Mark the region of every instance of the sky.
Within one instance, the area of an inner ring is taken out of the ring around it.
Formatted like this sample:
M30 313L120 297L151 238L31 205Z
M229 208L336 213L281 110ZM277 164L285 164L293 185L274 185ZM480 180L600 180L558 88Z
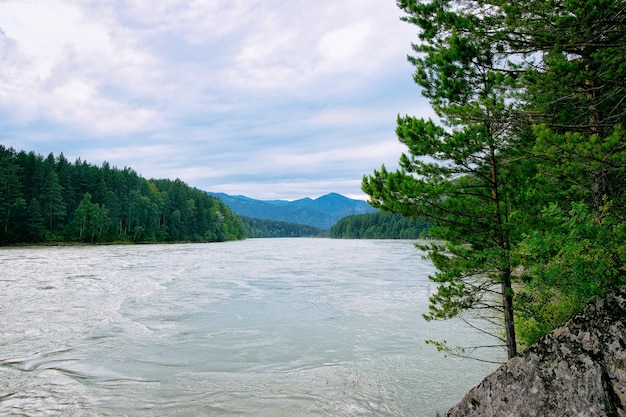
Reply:
M130 167L145 178L180 179L194 188L265 200L315 198L334 191L351 198L366 199L360 187L362 177L385 165L393 169L405 147L396 140L395 129L397 115L434 116L412 77L414 69L407 61L412 42L417 42L416 27L399 20L403 13L393 0L132 0L0 0L0 145L43 155L62 153L69 161L80 159L96 166L105 161L118 168Z

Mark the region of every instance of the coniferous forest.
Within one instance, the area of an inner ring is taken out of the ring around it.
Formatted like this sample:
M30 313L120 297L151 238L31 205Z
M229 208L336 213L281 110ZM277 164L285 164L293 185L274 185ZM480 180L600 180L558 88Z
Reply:
M46 158L33 152L17 151L0 145L0 245L23 243L56 242L110 243L115 242L163 242L184 241L203 242L241 239L246 237L246 229L241 219L219 200L178 180L146 180L130 168L118 169L105 162L99 167L78 159L73 164L61 154L56 157L51 153Z
M313 226L280 221L254 218L246 216L240 216L247 229L247 237L252 238L272 238L295 237L328 237L328 231Z
M430 224L420 219L414 220L401 215L382 211L372 213L360 214L347 216L341 219L334 225L330 228L330 237L335 238L368 239L417 239L427 237Z

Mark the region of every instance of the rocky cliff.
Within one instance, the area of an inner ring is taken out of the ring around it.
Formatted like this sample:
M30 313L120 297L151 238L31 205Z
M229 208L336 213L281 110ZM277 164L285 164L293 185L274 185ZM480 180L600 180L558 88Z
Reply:
M513 358L487 377L467 394L462 401L445 414L449 417L472 416L529 416L588 417L593 416L626 417L626 330L625 326L626 306L626 287L591 304L562 327L556 330L525 351L520 357Z

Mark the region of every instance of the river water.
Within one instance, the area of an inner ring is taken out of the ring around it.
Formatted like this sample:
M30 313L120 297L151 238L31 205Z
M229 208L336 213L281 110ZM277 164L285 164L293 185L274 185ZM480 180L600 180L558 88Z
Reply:
M475 361L446 358L423 340L431 338L445 339L454 344L467 345L484 343L483 336L454 321L426 323L420 315L427 310L428 277L434 268L409 241L306 239L251 239L243 241L203 244L12 248L0 249L0 415L53 416L432 416L454 404L495 367Z

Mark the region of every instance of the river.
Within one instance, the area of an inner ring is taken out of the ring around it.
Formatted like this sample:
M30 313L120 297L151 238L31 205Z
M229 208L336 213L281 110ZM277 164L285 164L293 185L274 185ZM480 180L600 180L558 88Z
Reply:
M425 322L420 315L427 310L427 294L432 285L426 277L435 270L409 240L251 239L243 241L201 244L2 248L0 256L0 415L60 416L433 416L458 402L465 392L496 367L476 361L446 358L423 340L437 338L461 345L481 344L483 336L456 321Z

